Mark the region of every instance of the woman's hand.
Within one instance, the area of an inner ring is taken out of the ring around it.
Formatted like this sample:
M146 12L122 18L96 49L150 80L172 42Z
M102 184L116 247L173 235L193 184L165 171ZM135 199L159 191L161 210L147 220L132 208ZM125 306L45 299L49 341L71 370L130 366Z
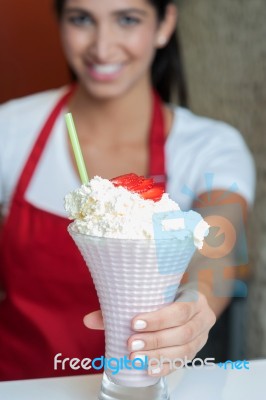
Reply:
M216 320L215 316L208 303L204 295L198 292L192 292L184 290L179 295L177 301L157 311L138 315L133 320L132 326L134 330L140 332L131 336L128 341L128 346L131 351L130 359L136 358L140 356L148 356L149 359L153 358L160 360L161 357L170 359L171 361L177 358L192 360L198 352L207 342L209 332ZM170 364L166 362L161 365L162 369L159 371L157 362L154 369L149 370L149 374L161 376L165 376L172 372L170 368ZM137 321L145 321L147 325L144 329L136 329L136 326L143 324ZM194 295L194 300L189 302L190 294ZM144 343L144 348L140 348Z
M159 361L161 357L173 360L177 358L192 360L201 348L206 344L209 332L216 320L215 314L209 306L205 296L199 292L193 292L195 298L191 302L191 296L192 292L188 289L180 292L176 302L166 306L157 311L137 315L132 321L132 328L136 333L128 339L128 348L130 352L130 359L142 357L155 358ZM87 315L84 319L84 322L87 327L93 329L104 329L102 318L101 311L97 311ZM165 376L172 372L170 368L170 363L166 362L161 365L162 369L158 371L158 362L155 366L154 371L149 369L148 373L152 375L161 376Z

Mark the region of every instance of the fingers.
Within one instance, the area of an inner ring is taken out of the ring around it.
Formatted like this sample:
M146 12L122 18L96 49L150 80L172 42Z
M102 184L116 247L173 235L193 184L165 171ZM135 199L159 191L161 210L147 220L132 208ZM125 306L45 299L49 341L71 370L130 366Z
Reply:
M145 359L145 357L148 357L149 364L154 365L154 370L150 367L147 372L151 375L156 375L163 376L168 375L171 371L171 364L174 360L176 366L180 365L180 360L186 359L191 361L195 357L197 353L206 343L208 339L208 333L205 332L201 335L197 336L197 338L191 342L183 346L177 346L164 348L150 351L146 351L136 352L130 354L130 359L138 358Z
M138 331L146 332L157 331L183 325L193 317L197 313L200 311L201 303L203 301L202 296L199 292L197 301L186 302L182 302L179 297L179 301L166 306L159 310L153 312L140 314L135 317L132 321L132 329Z
M172 365L172 361L177 360L177 363L182 364L180 360L192 360L201 348L206 344L211 327L215 324L216 318L214 313L208 304L206 297L198 291L197 296L197 301L187 301L187 297L180 294L179 301L165 307L155 312L137 315L132 322L133 327L136 333L128 339L128 348L131 353L130 359L138 358L145 359L146 356L149 361L149 366L155 363L154 372L150 367L148 372L152 375L157 374L161 376L165 376L171 372Z
M96 311L86 315L83 320L84 323L87 328L92 329L100 330L104 330L104 327L102 314L101 310L98 310Z
M148 370L148 374L152 376L158 376L163 377L161 376L166 376L172 372L170 365L170 363L164 363L158 364L160 363L154 363Z
M128 345L129 351L148 350L155 350L161 348L176 346L181 346L194 340L198 336L207 331L213 326L215 322L215 317L211 312L208 317L202 318L202 314L198 312L192 320L190 320L184 325L173 328L163 330L155 332L149 332L140 334L136 334L131 336L128 341Z
M175 361L181 365L181 360L192 360L198 352L207 342L209 331L214 324L216 320L214 313L209 306L207 301L204 295L198 292L197 301L189 301L181 292L178 301L162 308L154 312L145 313L137 315L132 321L132 326L136 333L128 339L128 348L130 352L130 359L138 358L145 359L146 356L149 361L149 367L148 371L149 375L165 376L172 372L173 364ZM103 318L100 310L88 314L84 318L84 323L88 328L102 330L104 329Z

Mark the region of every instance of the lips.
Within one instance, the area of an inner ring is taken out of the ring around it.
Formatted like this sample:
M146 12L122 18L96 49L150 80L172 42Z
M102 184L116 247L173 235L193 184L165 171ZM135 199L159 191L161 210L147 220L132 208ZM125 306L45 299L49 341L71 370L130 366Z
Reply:
M90 67L93 68L97 73L105 75L113 74L117 72L122 69L122 64L108 64L102 65L94 64Z
M118 77L123 68L124 65L122 63L110 64L96 64L88 63L88 70L91 77L96 80L101 81L109 81L114 79Z

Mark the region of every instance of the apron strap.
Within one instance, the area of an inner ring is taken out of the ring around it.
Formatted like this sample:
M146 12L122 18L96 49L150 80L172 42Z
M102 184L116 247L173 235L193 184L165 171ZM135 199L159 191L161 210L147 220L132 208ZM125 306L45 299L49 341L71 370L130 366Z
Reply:
M165 187L166 182L165 165L165 156L164 152L165 138L165 132L164 119L161 99L157 93L153 91L153 115L151 125L149 143L149 151L150 155L149 160L149 175L154 178L154 181ZM16 188L14 197L23 198L29 184L33 175L54 125L64 106L65 106L75 90L75 86L72 86L60 99L52 111L44 125L35 143L22 172Z
M72 86L60 99L54 108L46 121L43 126L30 154L19 178L14 197L23 198L29 184L34 173L36 167L38 163L54 125L63 108L67 103L69 99L72 95L75 89L75 86Z
M166 136L164 119L162 102L158 94L154 90L153 95L153 116L151 126L149 144L150 153L149 170L149 175L154 178L155 182L159 184L165 188L166 182L165 154L164 152L165 140Z

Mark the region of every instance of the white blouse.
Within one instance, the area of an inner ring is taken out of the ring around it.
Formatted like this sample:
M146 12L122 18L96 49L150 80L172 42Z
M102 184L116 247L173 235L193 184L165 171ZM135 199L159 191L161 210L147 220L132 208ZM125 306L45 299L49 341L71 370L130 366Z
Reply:
M240 133L232 127L225 123L198 116L184 108L174 107L175 115L171 131L165 145L166 167L168 179L167 190L170 195L180 206L184 210L188 210L196 196L211 189L233 190L244 197L250 206L254 202L255 182L255 169L253 159ZM0 202L3 206L3 213L7 214L13 192L24 164L44 123L52 109L66 90L66 86L59 89L47 91L8 102L0 106ZM27 200L37 207L61 216L65 216L64 205L64 196L70 191L78 187L80 182L73 168L67 144L67 135L63 110L54 127L31 182L26 193Z

